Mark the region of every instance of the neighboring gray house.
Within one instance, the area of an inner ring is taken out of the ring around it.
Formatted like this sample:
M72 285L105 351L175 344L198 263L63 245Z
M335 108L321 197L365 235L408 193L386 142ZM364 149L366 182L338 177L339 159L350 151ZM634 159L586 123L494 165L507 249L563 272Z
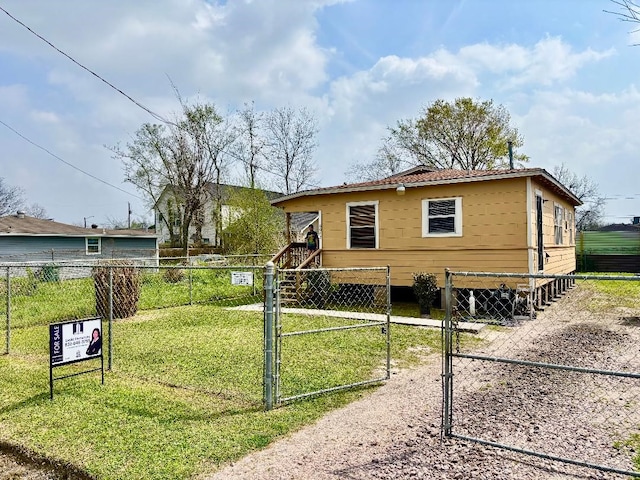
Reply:
M152 263L157 265L158 255L158 241L155 233L133 230L108 230L100 228L85 228L27 216L22 211L16 214L0 217L0 263L37 262L63 262L67 261L93 263L100 259L126 258L153 259Z
M199 216L191 222L189 230L189 245L200 244L215 246L221 246L223 238L218 234L226 228L233 213L233 207L229 206L229 200L235 191L236 192L249 189L246 187L222 184L207 183L206 188L206 199L205 206ZM165 187L154 207L155 217L155 228L160 244L169 243L172 238L167 224L173 225L174 235L180 236L181 218L180 212L181 208L181 201L174 193L172 187ZM216 229L215 206L219 198L221 208L221 227ZM264 190L266 196L270 200L280 197L280 193Z

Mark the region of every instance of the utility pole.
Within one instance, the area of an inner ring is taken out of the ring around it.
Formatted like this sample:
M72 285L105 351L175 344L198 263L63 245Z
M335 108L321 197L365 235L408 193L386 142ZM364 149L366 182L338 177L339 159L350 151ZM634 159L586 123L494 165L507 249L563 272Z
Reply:
M132 213L131 209L130 202L128 202L128 229L131 229L131 213Z

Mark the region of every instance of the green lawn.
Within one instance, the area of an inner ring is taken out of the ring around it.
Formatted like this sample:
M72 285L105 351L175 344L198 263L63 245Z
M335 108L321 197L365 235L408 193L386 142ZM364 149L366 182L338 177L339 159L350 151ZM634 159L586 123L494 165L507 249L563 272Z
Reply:
M162 269L157 273L146 269L140 275L140 292L137 310L149 310L193 304L204 304L234 305L262 301L262 271L254 270L256 287L231 285L231 271L226 269L208 269L182 270ZM85 278L47 282L39 281L32 277L11 279L11 328L19 328L24 326L45 325L49 323L69 319L90 317L96 315L96 291L93 278ZM6 316L6 287L0 280L0 319ZM178 272L173 276L167 276L172 272Z
M131 319L115 321L112 334L114 341L113 371L106 373L105 385L100 384L99 371L55 382L55 400L49 401L48 362L48 331L46 325L25 325L12 331L12 350L10 355L0 355L0 441L21 446L56 461L73 465L100 479L173 479L190 478L237 459L318 418L327 412L368 393L370 389L336 393L289 404L268 412L262 409L262 362L263 334L262 313L229 311L217 306L184 306L140 313ZM293 393L326 386L332 383L377 377L384 363L384 337L378 329L368 328L337 333L291 337L283 340L283 390ZM440 331L393 325L392 330L392 349L394 362L401 367L418 363L425 346L432 351L440 351ZM285 318L284 331L328 326L334 321L344 325L344 321L292 316ZM56 376L94 366L97 361L56 368Z
M588 307L594 311L602 311L617 307L636 308L640 303L640 279L636 277L628 281L620 280L591 280L584 282L580 282L580 284L604 294L593 299ZM592 274L595 275L618 276L633 277L631 274L619 273L613 274Z

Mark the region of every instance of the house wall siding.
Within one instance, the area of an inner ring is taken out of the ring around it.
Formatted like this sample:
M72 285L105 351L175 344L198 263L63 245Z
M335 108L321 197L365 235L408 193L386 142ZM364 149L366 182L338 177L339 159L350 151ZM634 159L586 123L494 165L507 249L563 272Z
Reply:
M543 245L545 256L543 273L550 274L562 274L574 272L576 267L575 242L576 238L575 225L575 208L561 197L547 189L539 183L532 182L532 193L533 197L531 217L533 222L532 233L532 243L534 255L534 270L537 271L538 258L537 253L537 240L535 224L536 220L536 213L535 190L541 191L543 199ZM562 244L555 244L554 215L554 207L557 205L561 206L566 212L570 212L572 225L569 225L569 221L566 217L563 226Z
M341 193L303 197L288 201L283 206L287 212L320 211L322 216L321 232L323 253L323 267L365 267L391 265L392 285L412 285L413 273L426 272L437 274L439 285L444 285L444 270L529 273L529 249L536 251L537 241L535 226L535 197L528 203L527 195L539 190L548 201L543 204L543 227L545 251L550 255L545 265L545 273L568 273L575 270L575 245L570 243L568 229L563 233L564 245L554 245L554 201L573 213L573 207L540 184L533 182L532 189L527 189L527 177L510 179L407 188L404 195L398 195L394 189ZM457 198L462 198L462 236L422 237L422 201L426 199ZM351 202L372 202L378 201L379 249L347 249L346 203ZM527 216L527 210L532 205L533 211ZM532 222L528 229L527 220Z
M157 243L155 238L141 237L104 237L94 234L89 229L87 237L93 237L97 236L101 238L101 255L86 255L86 237L43 236L14 235L8 236L0 236L0 262L7 261L13 262L36 261L82 260L92 261L105 258L155 258L157 254Z

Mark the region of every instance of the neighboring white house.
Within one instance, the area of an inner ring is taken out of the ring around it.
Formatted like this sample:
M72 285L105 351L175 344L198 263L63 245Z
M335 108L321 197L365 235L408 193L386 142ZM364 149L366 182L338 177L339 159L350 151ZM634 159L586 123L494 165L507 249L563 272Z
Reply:
M233 207L229 205L229 200L234 192L246 190L249 188L231 185L208 183L206 187L206 200L205 205L198 218L191 222L189 230L189 244L199 244L215 246L221 246L222 242L219 233L227 227L233 212ZM166 187L160 196L158 202L154 205L156 234L160 243L168 243L172 240L167 224L172 224L174 228L174 234L180 237L181 220L180 209L182 208L180 200L176 198L171 187ZM216 228L215 206L217 197L220 199L221 209L221 228ZM270 200L280 197L282 194L270 191L265 191L266 196Z

